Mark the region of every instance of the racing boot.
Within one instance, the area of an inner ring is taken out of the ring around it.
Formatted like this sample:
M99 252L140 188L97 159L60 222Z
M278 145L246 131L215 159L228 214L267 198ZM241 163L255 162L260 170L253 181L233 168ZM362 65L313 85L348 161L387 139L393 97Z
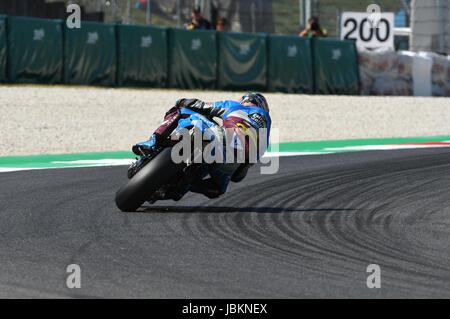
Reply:
M231 178L231 181L235 183L239 183L240 182L245 178L247 174L249 169L253 164L241 164L238 168L233 174Z
M159 136L156 132L150 136L149 140L135 144L132 148L133 153L139 156L145 156L149 154L154 151L157 145Z

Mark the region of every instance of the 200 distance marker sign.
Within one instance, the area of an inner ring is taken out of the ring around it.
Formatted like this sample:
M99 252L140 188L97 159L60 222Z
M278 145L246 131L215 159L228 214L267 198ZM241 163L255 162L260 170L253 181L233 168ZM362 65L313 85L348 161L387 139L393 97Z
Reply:
M356 45L360 48L372 49L379 48L389 48L394 49L394 13L379 13L375 15L367 12L343 12L341 19L341 40L356 40Z

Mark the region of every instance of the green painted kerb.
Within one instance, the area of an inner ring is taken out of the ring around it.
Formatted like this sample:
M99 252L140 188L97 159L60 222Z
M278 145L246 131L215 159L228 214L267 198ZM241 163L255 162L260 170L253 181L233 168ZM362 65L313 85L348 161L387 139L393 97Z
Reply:
M88 160L92 161L109 159L110 160L120 160L134 158L134 154L127 151L119 152L101 152L68 154L42 155L20 156L12 156L0 157L0 168L49 168L68 167L91 166L96 164L76 163L69 162ZM436 136L432 137L391 138L375 139L361 139L320 141L283 143L279 144L279 152L322 153L326 153L347 152L352 150L336 150L330 151L329 148L340 148L360 146L380 145L401 144L436 142L450 141L450 136ZM272 145L268 152L277 150ZM54 163L56 162L66 162L64 163Z
M326 148L335 148L359 146L380 145L400 144L419 143L435 142L450 141L450 136L435 136L431 137L419 137L397 138L360 139L316 141L283 143L279 144L279 152L326 152ZM271 146L268 151L274 148Z
M31 167L35 168L52 167L68 167L86 166L83 164L55 164L52 162L66 162L84 160L120 159L134 158L136 156L131 152L121 151L123 152L99 152L85 153L65 154L43 155L19 156L14 156L0 157L0 167L5 168L13 167L16 168L27 168Z

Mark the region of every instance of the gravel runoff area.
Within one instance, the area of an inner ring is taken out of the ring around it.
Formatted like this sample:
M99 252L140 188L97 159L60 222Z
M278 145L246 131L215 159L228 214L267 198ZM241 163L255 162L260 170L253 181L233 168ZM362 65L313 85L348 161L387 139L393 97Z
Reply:
M165 112L181 97L194 97L208 101L239 98L243 92L203 91L192 91L165 89L129 89L53 86L18 85L20 86L0 86L0 156L15 155L127 150L136 142L145 140L161 121ZM279 129L280 142L342 139L450 135L450 98L388 97L318 96L272 93L266 95L270 105L274 129Z

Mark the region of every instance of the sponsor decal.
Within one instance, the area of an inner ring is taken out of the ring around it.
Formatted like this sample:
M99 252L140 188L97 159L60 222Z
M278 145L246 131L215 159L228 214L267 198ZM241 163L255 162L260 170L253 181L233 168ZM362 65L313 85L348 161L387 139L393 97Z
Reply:
M249 118L255 122L257 124L258 128L263 128L267 127L267 124L265 119L264 116L258 113L253 113L249 115Z

